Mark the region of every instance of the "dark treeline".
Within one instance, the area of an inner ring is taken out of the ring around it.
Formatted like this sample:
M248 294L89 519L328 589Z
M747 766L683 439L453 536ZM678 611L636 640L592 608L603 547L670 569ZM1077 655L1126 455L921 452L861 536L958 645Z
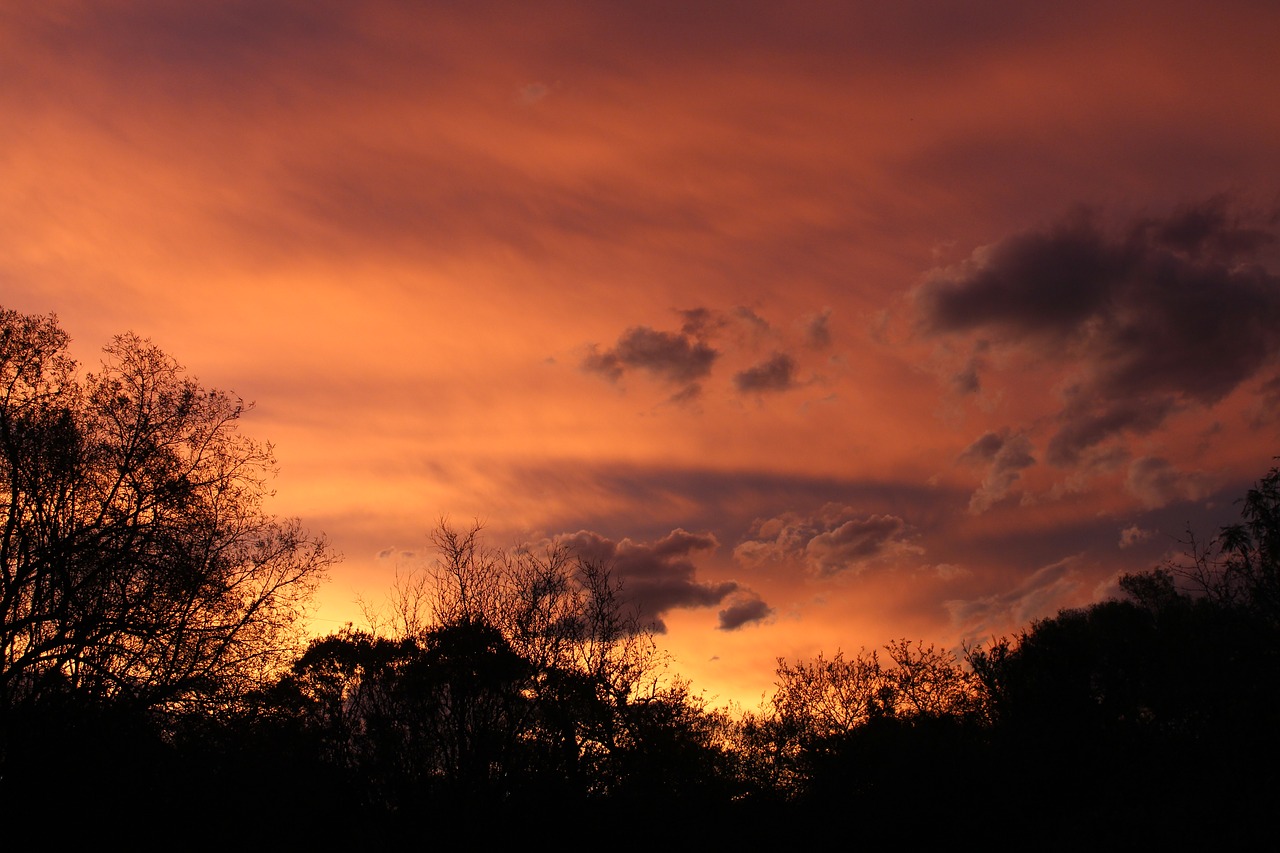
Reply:
M398 578L384 607L369 610L366 625L305 642L301 609L333 559L323 542L262 510L271 451L236 432L241 401L200 387L148 342L126 335L109 347L101 372L80 377L53 318L0 315L0 582L0 798L7 822L57 842L75 838L205 846L226 840L364 847L458 839L623 847L836 837L845 845L965 840L1000 847L1167 841L1244 841L1268 826L1277 791L1280 681L1280 470L1272 469L1242 501L1242 520L1205 543L1189 540L1186 562L1123 577L1123 598L1060 614L958 655L925 643L898 639L875 651L778 664L775 694L758 709L738 714L711 707L678 678L604 566L565 550L489 550L475 528L436 527L434 565Z

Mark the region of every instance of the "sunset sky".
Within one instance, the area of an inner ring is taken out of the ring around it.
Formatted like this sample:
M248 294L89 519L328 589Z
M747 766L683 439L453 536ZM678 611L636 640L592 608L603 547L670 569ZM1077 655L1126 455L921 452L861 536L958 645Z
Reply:
M1238 515L1237 500L1280 453L1280 5L1262 0L1203 2L341 2L49 0L0 7L0 306L58 317L87 368L114 334L130 330L153 340L202 380L256 402L242 429L277 446L276 512L325 534L344 559L321 592L317 632L360 618L356 597L380 602L395 575L429 560L428 534L440 518L483 522L491 546L564 541L609 560L697 691L752 707L771 688L776 661L912 637L955 647L1113 593L1118 572L1151 568L1175 553L1188 525L1206 536Z

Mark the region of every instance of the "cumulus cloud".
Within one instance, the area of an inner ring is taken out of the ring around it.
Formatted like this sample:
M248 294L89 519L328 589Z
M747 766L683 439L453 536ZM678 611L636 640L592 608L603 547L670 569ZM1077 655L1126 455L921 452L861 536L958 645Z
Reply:
M966 364L951 376L950 381L952 388L959 396L975 395L983 389L980 374L985 367L986 363L985 355L990 346L989 342L985 340L979 340L973 343L971 353Z
M681 330L682 334L701 340L708 336L712 332L723 325L723 320L717 313L706 307L697 307L697 308L682 310L678 312L684 319Z
M905 527L903 520L895 516L872 515L864 519L850 520L832 530L821 533L811 539L806 548L810 561L822 575L831 575L885 553L891 543L899 541Z
M603 351L593 344L581 364L585 371L597 373L614 382L618 381L630 370L642 370L664 382L684 386L673 399L692 399L698 395L700 387L696 381L708 375L720 353L691 331L700 331L707 318L696 310L682 313L686 315L685 329L678 333L657 330L644 326L631 327L622 334L614 346Z
M589 343L580 364L582 369L616 383L637 370L678 388L670 401L683 404L699 397L707 378L723 357L736 361L754 353L754 362L732 375L732 385L740 394L764 394L780 392L798 387L799 364L794 353L801 343L794 334L786 335L750 307L740 306L724 311L703 307L679 310L680 325L677 332L642 326L630 326L611 346ZM826 323L831 310L804 318L803 345L822 349L831 343ZM766 358L760 355L768 344L773 350Z
M1157 429L1180 407L1213 405L1250 378L1272 374L1280 348L1280 277L1256 261L1258 250L1275 241L1275 223L1247 212L1236 212L1226 198L1215 198L1162 217L1138 219L1121 228L1104 228L1095 216L1081 213L1052 228L1014 235L977 251L962 264L935 272L915 293L922 328L931 336L978 332L994 346L1025 345L1036 357L1063 361L1072 375L1046 449L1046 459L1059 466L1074 465L1085 451L1122 434L1139 435ZM973 360L961 384L977 389L979 362Z
M636 326L624 332L614 347L602 352L594 349L583 364L586 369L600 373L612 379L618 379L626 369L642 369L659 378L676 383L688 382L708 375L718 355L717 351L705 343L686 334L655 330L644 326Z
M961 461L991 462L1003 447L1006 441L1005 437L995 432L987 432L962 451L959 457Z
M795 383L794 377L796 366L794 359L785 353L777 352L766 360L735 374L734 384L738 391L744 393L760 393L784 391L794 387Z
M714 551L719 544L711 533L695 534L677 528L663 538L651 543L636 542L628 538L616 541L587 530L555 537L556 544L567 546L582 558L599 562L610 567L616 580L621 581L623 596L640 611L641 617L659 633L665 633L666 627L661 617L671 609L715 606L740 588L736 582L704 583L697 581L693 557L700 553Z
M975 441L960 454L959 461L987 465L987 472L982 483L971 497L969 507L971 513L980 514L1008 496L1014 485L1020 479L1021 471L1035 464L1036 460L1031 454L1032 447L1028 438L1022 434L1012 435L988 432Z
M1158 508L1179 500L1193 500L1201 496L1205 490L1204 476L1196 472L1181 472L1165 459L1157 457L1139 457L1130 464L1126 483L1129 490L1148 508Z
M718 630L729 631L737 630L749 624L761 622L772 616L775 612L763 600L753 594L739 597L718 613Z
M956 392L961 395L975 394L981 390L981 381L979 375L977 362L971 360L967 366L952 377L952 385Z
M734 550L735 557L746 564L791 563L802 565L817 576L826 577L847 571L860 572L875 563L906 555L922 555L923 549L912 543L905 520L893 515L863 515L850 507L830 503L812 517L791 513L754 522L748 535Z
M1123 549L1131 547L1154 536L1154 531L1144 529L1135 524L1121 530L1119 542L1119 547Z
M810 348L816 350L823 350L829 348L832 342L829 326L829 322L832 312L830 308L825 308L821 311L807 316L802 319L802 325L805 344Z

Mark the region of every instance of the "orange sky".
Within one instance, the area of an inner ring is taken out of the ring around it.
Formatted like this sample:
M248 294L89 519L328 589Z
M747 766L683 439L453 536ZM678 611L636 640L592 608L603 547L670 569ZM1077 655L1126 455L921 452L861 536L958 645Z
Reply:
M1188 522L1212 533L1280 449L1280 156L1280 10L1267 3L869 3L598 3L50 2L0 10L0 305L30 313L56 312L85 364L118 331L148 335L207 383L257 402L244 429L276 444L281 464L273 510L325 533L345 558L321 594L320 630L359 616L354 597L380 598L396 571L424 557L427 533L439 516L484 520L494 546L573 535L611 553L664 626L677 669L713 698L752 704L771 687L774 661L909 636L951 645L1111 593L1116 572L1158 564Z

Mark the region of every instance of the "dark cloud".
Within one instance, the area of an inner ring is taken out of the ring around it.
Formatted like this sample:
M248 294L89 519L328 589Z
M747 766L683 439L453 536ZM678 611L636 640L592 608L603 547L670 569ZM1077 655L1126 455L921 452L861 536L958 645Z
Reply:
M961 396L975 394L982 390L980 372L986 365L985 355L990 346L989 342L980 339L972 345L972 351L968 360L964 367L955 373L951 378L951 384L954 391Z
M701 583L696 580L696 568L692 559L696 553L714 551L719 545L712 534L696 534L678 528L653 543L636 542L628 538L616 541L587 530L555 537L557 544L568 546L580 557L610 566L614 578L621 583L623 597L638 609L642 619L660 633L665 633L666 627L661 617L671 609L715 606L740 588L736 582Z
M702 391L702 387L700 383L690 383L669 397L668 402L678 405L684 405L693 403L701 397Z
M1154 536L1154 531L1142 528L1135 524L1121 530L1118 545L1121 549L1129 548Z
M618 381L623 375L625 366L614 350L600 351L597 345L591 344L589 349L581 364L583 370L600 374L612 382Z
M1157 457L1141 457L1130 463L1127 480L1128 489L1148 508L1158 508L1177 501L1196 499L1206 490L1203 476L1197 473L1180 471L1165 459Z
M976 362L971 360L967 366L952 377L952 386L958 394L965 395L976 393L981 390L981 383Z
M880 555L894 542L900 539L905 526L903 520L895 516L877 516L847 521L838 528L819 534L809 541L807 550L810 561L822 575L831 575Z
M771 330L770 324L751 309L744 306L737 306L733 311L733 315L742 322L756 334L763 335Z
M759 352L762 342L782 337L770 323L750 308L738 306L726 312L700 307L677 311L682 321L679 332L659 330L644 326L634 326L626 330L612 347L604 348L596 344L589 345L581 367L616 383L632 370L642 370L664 381L683 386L669 401L683 403L699 398L702 388L698 381L709 375L722 354L711 342L719 336L726 338L725 345L731 353ZM760 394L784 391L796 387L797 360L790 354L777 349L769 356L734 374L732 383L739 393ZM809 320L808 341L812 346L814 338L829 342L825 323L828 310Z
M796 367L794 359L787 354L778 352L766 360L734 375L734 384L738 391L744 393L759 393L785 391L795 386L794 376Z
M628 329L622 334L613 348L601 352L594 344L582 364L584 369L604 376L612 381L620 379L627 370L640 369L660 379L675 384L689 384L708 375L719 354L714 348L684 332L677 333L655 330L642 325Z
M965 461L990 462L1005 444L1006 437L994 432L988 432L975 441L960 454L959 459Z
M1069 465L1078 461L1082 452L1094 447L1111 437L1126 431L1136 434L1145 434L1157 429L1177 407L1176 397L1153 394L1110 400L1098 400L1081 390L1068 392L1070 400L1059 415L1060 426L1049 442L1047 449L1048 460L1058 465Z
M771 617L774 612L762 599L753 596L743 598L730 604L727 608L720 610L718 614L719 624L717 629L725 631L737 630L748 624L759 622Z
M1258 263L1256 253L1275 241L1275 223L1259 215L1235 211L1223 197L1163 217L1138 219L1125 228L1103 229L1096 217L1082 212L1053 228L1020 234L975 252L967 262L935 274L916 292L921 321L928 335L981 332L995 344L1023 344L1041 357L1062 361L1076 376L1066 392L1046 458L1057 465L1074 464L1083 452L1118 435L1150 433L1182 406L1211 406L1272 363L1280 349L1280 276ZM976 361L966 384L977 387Z
M812 349L823 350L830 347L832 340L829 325L829 320L832 312L830 308L825 308L821 311L803 318L802 323L805 345Z
M1149 220L1143 224L1155 232L1159 242L1179 250L1192 257L1208 256L1212 257L1252 255L1276 239L1274 234L1264 228L1247 226L1232 218L1230 210L1230 197L1219 195L1201 204L1184 206L1164 220Z
M1035 464L1036 460L1031 454L1032 446L1026 435L1012 435L988 432L974 442L960 454L959 461L989 465L987 473L980 487L970 498L969 511L976 514L983 512L1006 497L1021 475L1021 471Z
M874 562L902 555L923 553L922 549L911 543L904 520L894 515L860 515L852 507L829 504L813 517L788 512L772 519L758 520L753 524L748 537L735 548L734 555L744 563L758 565L772 562L801 564L817 575L824 577L851 570L861 571Z
M928 329L936 333L989 329L1019 338L1034 335L1058 336L1070 334L1083 321L1093 314L1126 271L1123 248L1109 243L1098 231L1091 217L1081 214L1049 231L1016 235L995 245L976 250L971 258L958 266L935 274L917 293Z
M681 329L682 334L698 339L703 339L723 323L722 318L715 312L705 307L699 307L691 309L683 310L677 312L685 319Z

